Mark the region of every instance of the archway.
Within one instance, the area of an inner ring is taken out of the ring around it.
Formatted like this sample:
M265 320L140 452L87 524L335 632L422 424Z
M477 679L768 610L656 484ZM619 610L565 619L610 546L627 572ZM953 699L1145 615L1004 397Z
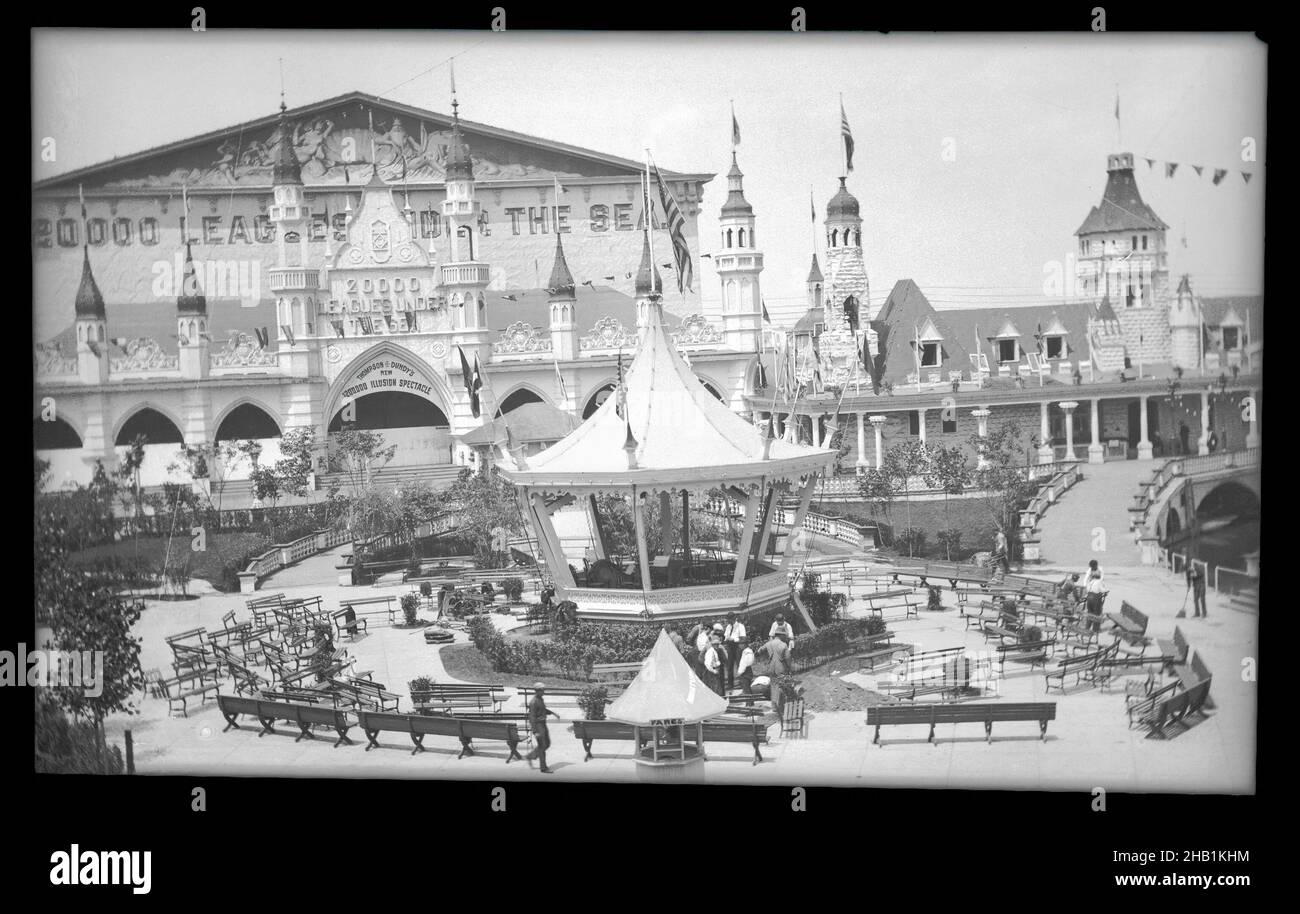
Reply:
M150 407L143 407L133 414L123 423L114 440L116 446L130 445L139 436L143 436L148 445L171 444L180 444L183 440L180 430L172 420L157 410Z
M80 449L83 445L81 438L69 423L61 418L55 418L48 422L37 416L34 420L34 441L36 450L59 450Z
M1166 532L1165 541L1169 542L1181 531L1182 527L1180 516L1176 510L1170 509L1168 513L1166 524Z
M597 387L589 397L583 411L582 417L584 421L594 414L616 388L615 382L611 381Z
M220 423L215 437L216 441L277 438L281 433L276 423L264 409L252 403L245 402L240 404L230 411Z
M379 432L384 445L397 448L387 466L444 465L452 462L452 445L449 422L445 413L431 401L419 395L396 391L382 391L363 395L337 409L327 427L332 451L338 445L337 437L344 429Z
M525 387L520 387L509 393L502 401L497 412L498 416L508 413L521 406L532 403L544 403L545 399L532 389Z
M725 398L715 385L712 383L703 379L700 379L701 384L716 398L720 401L724 403L726 402Z
M1215 487L1201 500L1196 509L1197 524L1203 525L1208 520L1226 517L1257 517L1260 512L1260 503L1258 495L1249 487L1234 481L1224 481Z

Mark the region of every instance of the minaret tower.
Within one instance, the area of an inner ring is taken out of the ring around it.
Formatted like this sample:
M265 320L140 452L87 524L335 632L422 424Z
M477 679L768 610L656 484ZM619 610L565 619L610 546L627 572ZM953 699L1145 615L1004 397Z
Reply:
M806 281L807 293L808 309L820 311L824 308L824 293L825 281L819 266L816 254L814 251L809 274Z
M554 360L567 361L577 358L579 348L576 317L576 298L575 283L565 258L561 240L563 235L557 231L555 259L547 290L549 297L549 324Z
M293 146L291 130L286 118L286 107L282 97L275 139L273 178L273 201L268 210L268 218L276 228L277 263L269 275L270 288L276 299L278 354L282 373L297 377L306 377L312 374L314 355L307 339L314 336L320 280L319 271L308 264L308 248L310 211L306 203L300 165Z
M1177 288L1176 296L1169 312L1171 363L1188 371L1199 369L1201 361L1201 339L1202 335L1200 305L1192 291L1188 276L1183 275Z
M179 366L182 377L188 379L203 379L208 377L210 365L209 360L210 351L206 299L192 259L191 243L188 234L187 218L182 215L182 232L185 243L185 256L181 278L181 286L177 301L177 327Z
M740 170L733 149L733 160L728 175L728 196L720 212L721 247L713 259L722 289L724 337L729 348L739 351L757 351L761 340L762 324L760 277L763 267L763 253L757 249L755 235L755 215L743 192L743 174Z
M109 357L105 303L93 275L88 255L88 241L83 241L83 270L79 288L75 300L75 326L77 338L76 356L79 381L84 384L105 384L109 377Z
M862 247L859 202L846 188L846 177L840 177L840 188L827 204L825 222L827 250L826 250L828 278L825 297L825 323L828 330L834 329L842 323L847 327L850 323L848 312L856 309L859 328L869 320L869 288Z
M476 259L475 234L481 216L481 206L476 199L472 159L461 133L453 75L452 88L453 126L451 143L447 152L445 183L446 195L441 207L449 238L449 260L440 266L440 282L450 310L453 330L466 331L462 337L464 345L480 347L482 359L487 360L487 329L485 309L485 291L489 281L488 265Z

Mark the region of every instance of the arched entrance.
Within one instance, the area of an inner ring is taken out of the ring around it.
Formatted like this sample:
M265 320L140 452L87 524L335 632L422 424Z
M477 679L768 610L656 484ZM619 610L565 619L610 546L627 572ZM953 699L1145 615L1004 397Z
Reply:
M608 398L616 388L616 382L610 381L596 388L589 397L584 408L582 416L583 420L590 418Z
M526 387L520 387L510 393L503 399L497 412L498 416L508 413L521 406L531 403L541 403L545 402L544 398L534 391Z
M177 465L183 438L179 428L174 421L159 410L145 405L129 416L122 424L114 437L114 443L120 466L126 453L138 441L143 442L143 457L139 467L139 481L142 486L156 486L168 482L178 482L189 477L182 471L173 471L173 466Z
M453 446L446 404L449 400L444 379L433 371L422 359L399 346L385 341L354 360L335 382L327 401L327 437L331 454L337 450L339 434L346 429L375 432L382 437L384 446L395 446L393 457L384 465L390 467L445 465L453 462Z

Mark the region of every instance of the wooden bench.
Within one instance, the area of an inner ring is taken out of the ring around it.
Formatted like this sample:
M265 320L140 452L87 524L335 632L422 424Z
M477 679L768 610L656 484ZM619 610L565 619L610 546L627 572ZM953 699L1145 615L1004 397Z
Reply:
M891 643L895 633L888 631L884 631L866 636L856 642L858 647L867 649L862 653L856 656L859 673L864 669L874 670L878 660L882 658L889 658L901 651L912 651L911 646L895 646Z
M901 704L884 704L868 708L866 724L876 728L872 743L880 744L880 727L886 725L928 724L930 728L928 742L934 742L935 727L942 723L982 722L985 726L987 742L991 742L993 722L1026 721L1037 721L1040 727L1040 739L1044 739L1048 722L1056 717L1056 702L1036 703L939 703L915 705Z
M334 743L334 749L344 743L353 744L346 734L351 725L345 712L339 709L313 704L271 700L251 697L220 695L218 699L219 708L228 723L223 732L233 728L240 729L237 720L240 713L256 717L263 727L258 737L275 732L274 723L281 720L298 725L301 734L294 741L316 737L309 729L313 726L328 726L335 730L338 736Z
M522 759L517 748L520 741L518 725L513 721L433 715L409 714L360 710L357 714L359 725L365 733L369 742L366 749L379 748L378 736L382 731L408 733L414 745L412 755L425 751L422 740L429 735L453 736L460 740L462 748L458 758L474 754L473 739L505 741L509 748L506 764L513 759Z
M1115 656L1116 650L1112 647L1063 659L1054 670L1045 672L1045 691L1051 692L1053 678L1057 681L1057 688L1064 694L1066 685L1065 680L1070 674L1074 676L1074 685L1079 685L1085 680L1095 685L1097 684L1097 673L1105 661Z
M1168 668L1172 669L1177 666L1187 662L1189 647L1188 643L1180 627L1176 626L1171 640L1156 639L1157 647Z
M1203 715L1213 677L1198 682L1189 689L1174 692L1161 698L1153 700L1152 706L1138 720L1138 724L1149 729L1149 737L1165 738L1165 728L1172 723L1182 723L1188 715L1196 714Z
M750 720L740 721L706 720L702 722L699 737L703 743L720 742L749 743L755 753L751 764L756 765L763 760L759 748L760 744L768 742L767 729L770 724L756 718ZM633 741L635 737L633 724L607 720L598 721L579 719L572 722L572 733L582 742L585 753L584 762L593 758L591 748L595 740ZM685 735L688 739L696 735L694 725L686 725ZM706 760L707 755L702 744L699 748Z
M330 614L338 638L342 638L346 633L353 641L359 631L368 633L368 619L354 615L350 621L347 617L348 611L346 606Z
M259 626L265 625L273 615L273 609L280 606L284 598L283 592L265 595L246 601L246 606L253 615L255 624Z
M1050 638L1033 641L999 645L995 649L998 655L999 667L999 675L1004 674L1006 661L1010 659L1019 662L1028 662L1031 672L1035 666L1041 666L1045 668L1046 660L1055 647L1057 639Z
M909 588L891 589L861 595L857 598L866 602L868 611L875 615L883 617L883 610L901 607L905 608L905 618L912 618L918 615L917 611L920 604L913 589Z
M1126 696L1126 713L1128 717L1128 725L1131 729L1135 722L1143 719L1152 711L1159 702L1173 695L1181 685L1176 679L1157 688L1151 689L1144 694Z
M436 684L426 690L412 690L411 695L412 705L421 712L469 708L496 712L506 699L503 684L459 684Z
M635 678L640 672L643 664L639 661L631 663L592 664L592 678L598 682L610 678L618 680Z
M400 696L385 689L384 685L368 680L354 677L350 677L344 686L356 694L359 699L358 705L368 705L371 709L379 711L398 711L400 702Z
M358 618L358 624L363 619L374 618L387 618L389 624L396 624L396 614L397 606L395 597L389 596L376 596L357 599L348 599L341 601L341 611L346 611L347 607L351 607ZM359 607L376 607L372 609L359 609Z
M1112 624L1119 635L1129 640L1142 639L1145 635L1149 620L1147 615L1138 610L1126 601L1121 603L1121 612L1117 614L1108 612L1105 616Z
M184 717L188 716L187 701L198 696L201 704L205 703L207 694L216 694L218 690L218 670L214 668L201 668L177 674L169 679L158 679L158 687L169 705L169 715L175 710L178 703Z

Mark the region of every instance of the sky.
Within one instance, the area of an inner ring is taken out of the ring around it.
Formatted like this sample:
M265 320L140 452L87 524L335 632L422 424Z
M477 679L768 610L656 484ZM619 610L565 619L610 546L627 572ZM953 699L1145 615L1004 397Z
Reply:
M271 114L279 104L281 58L288 104L294 107L358 90L440 112L449 111L449 58L454 56L461 115L471 120L639 160L647 146L664 169L718 174L706 188L699 224L703 253L712 253L731 154L731 104L742 131L737 153L765 259L762 292L777 323L793 320L806 307L804 284L813 247L825 251L824 233L810 222L810 192L820 220L843 172L840 95L857 145L848 185L862 205L864 250L873 314L897 280L913 278L938 308L1042 303L1045 278L1077 250L1073 233L1102 195L1108 153L1133 152L1140 193L1167 224L1170 275L1190 274L1197 293L1211 295L1262 293L1267 46L1250 35L909 35L389 32L58 31L33 31L33 180ZM699 278L706 306L721 297L710 260ZM38 150L44 136L57 139L57 162L42 162ZM1243 139L1254 139L1256 162L1242 162ZM1215 167L1231 170L1219 186L1210 183ZM1180 163L1174 178L1164 177L1165 161Z

